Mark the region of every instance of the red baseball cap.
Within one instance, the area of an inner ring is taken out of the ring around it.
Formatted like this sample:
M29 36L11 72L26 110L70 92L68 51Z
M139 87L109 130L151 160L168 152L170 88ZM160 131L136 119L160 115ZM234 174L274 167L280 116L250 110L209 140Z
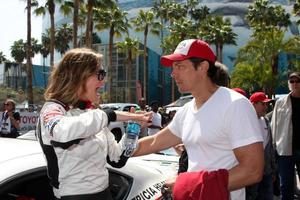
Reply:
M264 94L266 93L260 92L257 92L253 93L250 97L250 102L255 103L259 102L263 102L267 103L273 100L271 99L270 99Z
M215 53L213 51L207 43L201 40L197 39L187 39L189 40L184 40L179 43L175 50L173 54L167 55L161 57L161 63L162 65L167 67L172 66L173 62L175 61L179 61L186 60L186 59L194 57L199 58L206 60L207 60L212 63L215 63L216 59Z
M243 96L247 97L247 94L243 89L239 88L232 88L232 90L233 90L243 95Z

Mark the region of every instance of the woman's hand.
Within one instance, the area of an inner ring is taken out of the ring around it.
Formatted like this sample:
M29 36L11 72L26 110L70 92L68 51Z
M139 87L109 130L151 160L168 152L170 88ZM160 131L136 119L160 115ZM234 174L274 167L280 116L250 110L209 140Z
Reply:
M152 124L152 120L153 114L152 112L140 111L136 111L134 107L131 107L130 109L130 113L138 114L139 115L139 119L135 119L135 121L136 121L140 124L142 128L150 126Z
M144 126L144 125L149 126L147 125L151 125L153 116L152 112L149 112L141 111L133 113L133 112L115 111L115 112L117 116L117 121L125 121L132 120L137 122Z

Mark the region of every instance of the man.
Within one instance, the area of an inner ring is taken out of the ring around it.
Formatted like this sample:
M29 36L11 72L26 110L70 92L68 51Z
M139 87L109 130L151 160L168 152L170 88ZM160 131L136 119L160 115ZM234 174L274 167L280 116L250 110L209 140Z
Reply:
M165 66L172 66L172 75L181 93L191 93L194 99L186 104L177 111L171 123L165 128L153 136L146 137L139 140L139 146L134 155L136 156L148 154L172 147L183 142L188 153L188 172L194 172L202 170L209 171L217 170L222 168L228 170L228 189L232 200L241 200L245 199L245 194L244 187L259 181L262 177L264 161L263 160L263 151L262 138L260 133L256 115L253 107L246 98L230 89L224 87L220 87L213 82L217 69L214 64L216 60L216 56L208 44L200 40L191 39L182 41L177 47L174 53L170 55L161 57L161 63Z
M257 116L263 138L264 154L265 164L264 169L264 173L262 181L257 184L250 186L246 188L246 195L248 200L273 200L273 180L276 175L275 166L275 153L273 148L271 128L268 120L265 116L269 105L269 103L273 100L268 98L263 92L255 92L250 96L250 100L257 114Z
M149 136L152 135L156 134L158 131L162 129L162 117L160 113L158 111L159 106L159 102L158 101L154 101L150 103L151 109L153 113L152 122L151 126L148 126L148 134Z
M20 122L20 116L19 112L15 112L15 108L16 104L14 100L10 99L7 99L4 104L4 109L5 109L2 115L0 123L0 136L2 137L15 138L19 136Z
M278 153L277 166L278 164L278 171L280 179L280 187L282 196L282 200L289 200L294 198L294 191L295 165L297 168L297 173L300 174L300 109L300 72L294 72L289 75L288 85L291 92L286 96L276 101L273 111L271 124L273 137L273 142L276 148L276 152Z

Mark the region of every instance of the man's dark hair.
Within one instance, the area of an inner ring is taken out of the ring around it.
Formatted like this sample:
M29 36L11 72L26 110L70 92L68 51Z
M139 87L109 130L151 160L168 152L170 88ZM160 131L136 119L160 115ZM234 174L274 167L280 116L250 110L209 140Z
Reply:
M227 67L221 63L220 62L212 63L209 61L201 58L197 58L193 57L188 59L193 63L195 69L197 69L200 63L207 61L209 65L209 67L207 73L208 76L212 81L213 82L218 85L228 87L229 83L229 77Z

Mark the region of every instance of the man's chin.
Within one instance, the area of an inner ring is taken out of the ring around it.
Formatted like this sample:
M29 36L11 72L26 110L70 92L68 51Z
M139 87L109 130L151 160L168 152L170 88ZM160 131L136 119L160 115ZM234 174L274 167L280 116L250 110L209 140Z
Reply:
M181 94L188 93L188 91L184 89L180 88L178 88L178 90Z

